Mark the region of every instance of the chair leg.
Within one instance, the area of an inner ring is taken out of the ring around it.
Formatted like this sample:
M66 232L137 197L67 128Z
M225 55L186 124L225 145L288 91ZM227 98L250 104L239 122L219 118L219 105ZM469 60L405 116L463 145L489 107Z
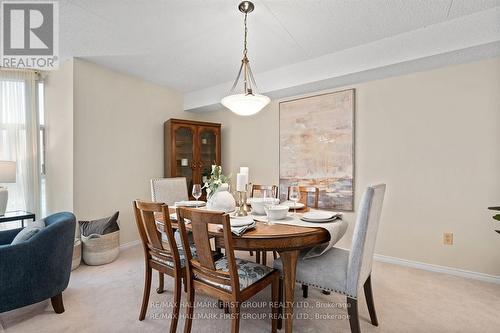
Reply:
M372 325L377 326L378 326L378 320L376 314L373 296L371 282L371 276L370 274L364 284L364 288L365 296L369 312Z
M193 315L194 305L194 300L195 292L193 286L189 285L188 288L187 302L186 309L186 316L185 320L184 333L190 333L191 331Z
M253 256L254 254L254 252L253 251L249 251L250 256Z
M273 251L273 258L275 261L278 257L278 255L277 251Z
M279 299L277 327L280 331L282 329L283 309L283 280L280 276L279 283Z
M164 292L164 274L160 272L158 272L159 281L159 285L157 289L156 290L157 293L160 294Z
M279 296L280 282L279 275L276 275L276 278L273 280L272 285L272 310L272 333L277 333L277 329L279 310L278 306L279 302Z
M63 293L60 293L55 296L51 297L51 303L55 313L60 314L64 312L65 311L63 303L62 294Z
M231 323L231 333L237 333L239 332L240 320L240 306L239 302L232 302L230 306L231 308L231 316L232 314Z
M303 298L308 298L308 286L303 284L302 287L303 294Z
M178 320L179 316L180 308L181 293L182 285L182 281L180 276L176 276L175 279L174 292L174 296L173 309L172 318L170 326L170 333L175 333L177 329Z
M256 259L256 263L259 263L260 265L261 259L261 252L259 251L255 251Z
M146 313L148 305L150 293L151 286L152 270L151 268L147 266L145 270L145 279L143 296L143 300L141 308L141 310L139 318L140 321L144 320Z
M360 326L358 313L357 300L349 297L347 297L347 303L349 319L351 331L351 333L360 333Z
M267 264L267 253L266 251L262 251L262 261L261 259L262 265L266 266Z

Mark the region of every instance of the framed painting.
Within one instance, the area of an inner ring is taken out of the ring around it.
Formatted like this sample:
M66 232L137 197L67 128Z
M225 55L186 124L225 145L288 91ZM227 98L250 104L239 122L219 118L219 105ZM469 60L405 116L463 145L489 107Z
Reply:
M354 201L354 129L355 89L350 89L320 95L284 101L279 104L280 148L279 168L280 172L280 193L281 199L287 199L289 186L315 187L319 189L319 209L343 211L353 211Z

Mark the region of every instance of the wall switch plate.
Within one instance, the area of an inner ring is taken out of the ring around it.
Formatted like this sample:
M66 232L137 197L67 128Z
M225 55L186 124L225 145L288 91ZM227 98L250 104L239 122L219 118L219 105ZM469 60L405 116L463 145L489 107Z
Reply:
M453 245L453 233L451 232L446 232L444 233L443 234L443 244L446 245Z

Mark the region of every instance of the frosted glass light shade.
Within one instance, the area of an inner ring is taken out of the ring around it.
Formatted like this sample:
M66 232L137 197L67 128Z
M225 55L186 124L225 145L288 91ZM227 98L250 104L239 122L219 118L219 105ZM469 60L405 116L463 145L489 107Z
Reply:
M221 100L221 104L236 114L243 116L248 116L253 115L257 113L263 109L270 101L269 97L263 95L257 94L236 94L234 95L230 95L225 97Z
M0 161L0 183L15 183L16 181L16 162L12 161Z

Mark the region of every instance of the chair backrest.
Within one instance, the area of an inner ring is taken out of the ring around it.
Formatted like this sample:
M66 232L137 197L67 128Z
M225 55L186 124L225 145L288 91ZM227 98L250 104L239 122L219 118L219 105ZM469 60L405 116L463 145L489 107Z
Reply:
M175 202L187 200L189 199L186 178L184 177L179 177L175 178L157 178L151 179L151 188L152 200L155 202L161 202L171 206L173 206Z
M300 202L307 206L308 207L316 208L317 209L319 205L319 188L310 186L299 186L299 191L301 195L300 198ZM291 185L288 188L288 194L287 198L289 199L290 189ZM311 203L312 204L309 204L310 200L308 199L312 198Z
M365 191L361 200L357 216L353 237L351 250L349 256L347 275L347 290L349 294L356 296L359 289L364 283L371 272L374 251L378 229L386 187L385 183L380 185L370 186Z
M262 197L262 191L271 191L273 196L273 197L278 198L278 186L274 185L259 185L253 184L251 189L251 193L250 194L252 198L256 196L254 195L258 193L260 194L259 197Z
M184 250L185 248L188 273L192 278L199 277L206 281L210 281L216 284L230 287L233 295L239 294L239 281L234 253L233 240L231 232L229 215L221 212L207 211L185 208L177 208L177 214L179 227L181 234ZM222 225L225 250L225 256L228 264L229 272L226 272L216 269L214 260L212 254L212 248L210 242L209 229L209 225ZM193 258L189 245L189 239L187 233L185 220L189 220L191 228L193 239L196 249L197 257Z
M163 203L148 202L136 200L133 204L136 222L147 260L152 260L161 265L165 265L165 261L174 262L174 269L180 268L180 258L171 223L168 206ZM163 214L164 218L164 222L162 228L167 237L167 243L162 242L162 237L155 218L155 214Z

